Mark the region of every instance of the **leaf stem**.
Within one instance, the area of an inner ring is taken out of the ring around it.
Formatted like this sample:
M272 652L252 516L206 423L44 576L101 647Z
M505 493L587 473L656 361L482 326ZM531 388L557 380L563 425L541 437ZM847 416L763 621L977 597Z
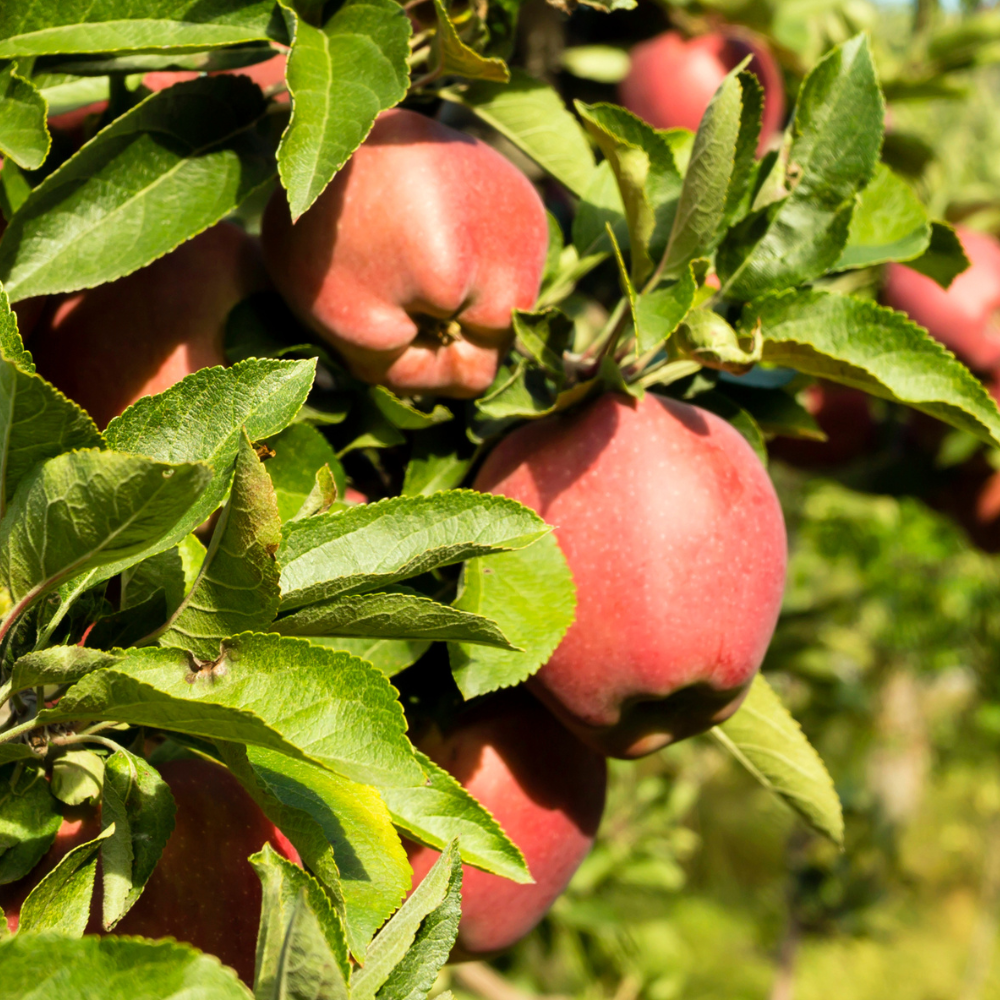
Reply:
M0 744L12 742L18 737L38 727L34 716L32 718L0 734Z
M96 572L95 568L88 573L81 577L79 583L59 606L35 644L34 650L37 651L47 646L52 635L67 613L72 605L89 584Z
M69 745L89 742L100 744L116 752L122 749L121 746L108 738L92 734L81 733L62 736L53 738L50 743L57 746ZM134 766L129 762L132 768L134 773Z

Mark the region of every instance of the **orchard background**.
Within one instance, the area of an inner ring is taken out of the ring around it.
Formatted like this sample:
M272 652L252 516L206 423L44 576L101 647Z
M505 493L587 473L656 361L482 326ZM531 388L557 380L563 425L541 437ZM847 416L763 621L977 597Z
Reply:
M0 900L0 1000L29 998L486 998L986 998L1000 995L1000 689L1000 242L1000 10L989 4L875 6L850 2L603 3L259 0L51 3L5 0L0 11Z

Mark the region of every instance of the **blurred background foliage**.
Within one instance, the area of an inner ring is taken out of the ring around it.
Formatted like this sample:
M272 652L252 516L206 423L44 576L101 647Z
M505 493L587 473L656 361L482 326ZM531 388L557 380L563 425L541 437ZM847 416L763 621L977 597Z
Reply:
M691 740L635 764L613 762L608 809L596 849L542 926L510 953L485 965L454 966L439 983L461 999L520 1000L529 996L665 1000L984 1000L1000 995L1000 557L976 549L960 527L916 498L914 463L940 468L966 460L975 443L931 433L938 455L920 458L907 445L907 416L883 412L881 450L837 481L803 474L775 460L770 466L785 504L791 559L784 614L764 668L831 769L846 810L847 844L843 853L811 834L707 737ZM888 99L886 161L908 177L936 216L999 232L1000 213L1000 8L977 3L873 5L859 0L717 0L703 3L639 4L649 35L671 24L692 33L721 20L743 23L769 36L781 59L791 91L824 50L862 29L872 34ZM565 95L600 99L600 76L615 63L588 49L567 58L574 45L628 46L615 24L635 26L635 13L603 15L581 9L560 27L530 4L522 24L522 59L536 73L558 79Z

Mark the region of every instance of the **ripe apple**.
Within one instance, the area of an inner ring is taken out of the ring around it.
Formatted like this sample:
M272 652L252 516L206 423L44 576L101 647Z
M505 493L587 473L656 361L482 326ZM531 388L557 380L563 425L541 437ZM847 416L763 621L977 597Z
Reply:
M785 578L787 545L781 508L768 475L745 439L724 420L702 409L648 393L641 402L609 393L578 411L528 423L505 438L486 459L473 487L511 497L536 510L553 527L578 589L576 620L552 657L528 683L534 692L580 737L610 756L634 758L709 728L736 712L762 660L778 618Z
M940 287L936 282L903 264L890 263L885 271L884 301L890 306L906 313L974 370L983 372L1000 367L1000 243L992 236L959 226L958 233L971 266L956 277L947 290Z
M619 99L625 107L658 129L681 128L696 130L711 100L725 76L749 55L753 57L748 69L758 77L764 89L764 103L758 155L766 149L775 133L781 129L785 113L784 85L780 69L764 40L743 29L725 26L714 32L687 40L676 31L667 31L632 48L630 71L619 86Z
M284 80L287 58L286 54L278 54L269 59L247 66L234 69L217 71L207 74L211 76L222 75L242 75L248 77L262 89L266 89ZM144 74L143 83L150 91L158 92L177 83L198 78L201 74L194 71L160 71ZM275 96L278 102L289 102L289 93L285 91Z
M67 296L43 319L28 343L40 373L89 412L101 428L141 396L162 392L185 376L204 367L224 364L224 333L227 314L239 301L267 285L257 240L232 224L222 223L198 235L150 265L119 280Z
M262 895L260 882L247 858L268 843L283 856L299 864L299 856L288 840L264 815L229 770L204 760L190 759L169 762L158 768L176 800L175 828L140 899L113 931L117 934L157 938L167 936L195 945L233 967L244 981L252 983ZM99 834L101 826L98 809L68 812L54 843L38 867L21 881L0 887L0 900L10 931L17 930L20 908L31 889L69 850ZM88 933L103 933L100 927L101 892L98 878Z
M530 931L548 911L592 847L603 810L606 784L606 763L603 757L578 741L531 695L520 689L499 694L472 712L444 737L438 733L417 742L423 751L451 774L488 809L522 851L536 883L524 885L467 866L463 866L462 913L455 957L481 957L507 948ZM407 842L407 852L414 871L414 887L426 875L439 853L431 849Z
M298 317L336 347L355 376L405 395L428 392L463 398L476 396L488 388L512 339L511 310L530 307L537 296L549 238L543 204L527 178L490 146L414 112L396 109L380 114L370 134L314 205L293 226L283 190L275 193L264 214L262 240L266 264L276 285Z
M779 437L769 445L770 453L794 466L809 469L830 468L845 465L869 453L876 443L877 427L871 413L868 395L860 390L824 382L810 385L803 394L803 404L828 438L824 441Z

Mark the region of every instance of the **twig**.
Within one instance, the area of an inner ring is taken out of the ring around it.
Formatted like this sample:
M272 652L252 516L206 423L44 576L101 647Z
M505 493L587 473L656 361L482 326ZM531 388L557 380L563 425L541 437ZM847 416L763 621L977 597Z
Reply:
M570 998L553 995L542 997L524 992L511 984L502 976L489 966L481 962L468 962L453 967L452 976L461 987L487 1000L570 1000Z

